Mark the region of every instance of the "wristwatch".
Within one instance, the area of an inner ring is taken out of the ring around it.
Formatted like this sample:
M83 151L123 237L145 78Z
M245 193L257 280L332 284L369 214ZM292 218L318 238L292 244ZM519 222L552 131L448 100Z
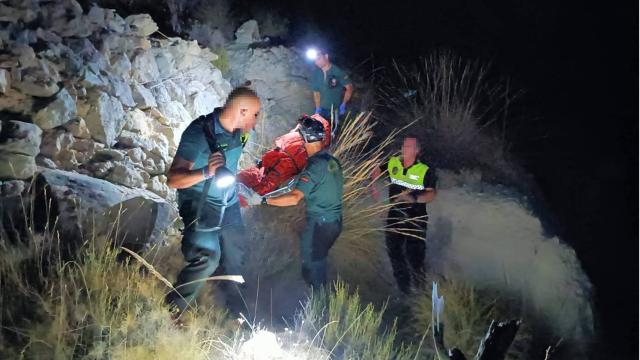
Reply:
M267 201L267 197L263 197L261 201L261 205L268 205Z

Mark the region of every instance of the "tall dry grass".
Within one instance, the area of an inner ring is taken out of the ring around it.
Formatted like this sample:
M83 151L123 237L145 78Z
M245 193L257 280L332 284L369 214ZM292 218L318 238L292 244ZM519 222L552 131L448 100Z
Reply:
M377 309L373 304L362 302L357 290L350 289L343 281L338 280L329 288L325 288L311 294L298 320L298 331L313 336L313 342L328 350L333 357L341 359L359 359L384 360L391 359L402 360L415 359L418 355L418 347L401 344L397 341L397 325L395 321L390 327L386 327L383 321L383 316L386 309L386 303Z
M400 127L415 121L415 125L410 128L410 133L418 136L423 141L423 149L430 164L443 168L455 170L469 168L482 170L486 175L503 179L510 179L516 176L508 154L509 144L506 136L509 128L515 124L510 123L509 108L520 93L510 89L508 81L496 80L489 76L489 67L477 61L470 61L445 50L421 59L415 65L402 65L395 62L386 75L384 84L380 87L381 119L387 127Z

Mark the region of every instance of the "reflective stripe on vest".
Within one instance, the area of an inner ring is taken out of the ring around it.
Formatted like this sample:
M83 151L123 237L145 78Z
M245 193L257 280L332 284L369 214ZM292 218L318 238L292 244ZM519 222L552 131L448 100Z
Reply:
M414 190L424 190L424 179L429 168L426 164L419 162L416 163L406 170L406 175L400 157L391 157L388 164L388 172L392 183Z

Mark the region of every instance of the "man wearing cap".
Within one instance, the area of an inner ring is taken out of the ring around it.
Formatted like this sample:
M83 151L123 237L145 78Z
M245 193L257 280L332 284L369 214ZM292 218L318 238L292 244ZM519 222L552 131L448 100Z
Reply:
M300 174L294 189L290 192L276 197L262 197L248 189L244 188L249 194L242 194L250 205L256 205L261 204L281 207L297 205L302 199L306 200L307 209L306 220L306 226L301 236L302 274L305 281L312 287L319 287L326 283L326 277L327 259L329 251L341 233L342 227L342 200L344 179L340 162L324 148L325 130L323 125L319 120L306 116L299 120L298 130L305 141L304 145L309 157L306 166Z
M308 51L308 57L313 59L317 68L313 72L311 78L311 86L313 93L315 108L315 113L320 115L328 120L332 122L332 134L335 136L342 119L346 114L347 105L352 96L353 90L353 86L350 78L343 70L330 62L328 53L322 50Z

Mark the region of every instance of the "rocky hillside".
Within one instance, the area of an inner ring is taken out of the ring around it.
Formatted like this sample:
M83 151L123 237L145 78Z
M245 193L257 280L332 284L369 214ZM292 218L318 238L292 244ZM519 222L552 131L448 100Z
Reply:
M28 181L40 173L55 174L58 185L78 176L59 171L64 170L107 181L96 188L95 181L80 176L78 181L86 181L83 199L93 190L101 193L100 186L110 188L116 193L130 193L125 199L136 196L162 203L173 195L166 185L165 173L183 130L195 117L209 112L222 103L232 86L212 63L218 56L193 41L164 37L157 33L158 27L148 15L133 15L123 19L115 11L94 6L85 12L75 0L59 1L12 1L0 3L0 94L0 178L3 182L4 195L10 196L20 189L29 188L22 181ZM121 201L111 199L108 204L114 206Z

